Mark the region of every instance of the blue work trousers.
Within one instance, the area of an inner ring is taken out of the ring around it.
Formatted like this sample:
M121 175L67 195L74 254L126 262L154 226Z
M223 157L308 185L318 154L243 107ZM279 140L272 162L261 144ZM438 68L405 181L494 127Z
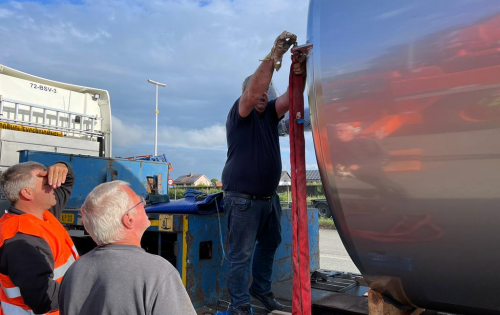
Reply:
M270 200L247 199L243 198L225 196L224 201L224 208L227 214L229 227L228 240L229 245L228 258L228 290L231 296L231 304L232 308L249 303L251 298L248 290L250 279L250 270L253 253L252 273L253 277L252 290L260 294L266 294L271 292L271 278L275 253L281 242L281 226L280 221L282 212L278 195L274 194Z

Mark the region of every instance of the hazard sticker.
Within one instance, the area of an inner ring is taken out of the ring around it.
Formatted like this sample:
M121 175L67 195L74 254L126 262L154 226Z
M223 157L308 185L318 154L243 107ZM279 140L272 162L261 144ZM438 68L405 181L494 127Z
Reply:
M159 231L173 231L173 215L169 215L161 214L159 216L158 224L159 223L158 227Z
M74 214L64 213L63 212L60 216L60 222L63 223L68 224L72 224L74 222L74 218L75 218Z

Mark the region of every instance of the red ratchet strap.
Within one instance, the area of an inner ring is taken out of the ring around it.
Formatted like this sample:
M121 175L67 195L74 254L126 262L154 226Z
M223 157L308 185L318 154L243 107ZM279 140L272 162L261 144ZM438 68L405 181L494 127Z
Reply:
M306 196L305 160L304 119L304 101L303 94L305 83L305 75L295 75L293 71L293 65L297 63L300 55L305 52L297 48L292 50L292 65L290 70L289 85L289 118L290 150L292 189L292 213L293 247L292 253L293 263L292 315L311 315L311 294L310 271L308 223Z

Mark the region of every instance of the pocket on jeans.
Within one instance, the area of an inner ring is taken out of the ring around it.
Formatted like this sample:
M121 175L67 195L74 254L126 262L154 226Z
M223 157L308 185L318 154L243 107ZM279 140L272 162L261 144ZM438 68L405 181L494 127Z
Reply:
M250 209L251 201L251 200L243 198L233 198L232 203L232 209L236 210L241 212L247 210L249 207Z

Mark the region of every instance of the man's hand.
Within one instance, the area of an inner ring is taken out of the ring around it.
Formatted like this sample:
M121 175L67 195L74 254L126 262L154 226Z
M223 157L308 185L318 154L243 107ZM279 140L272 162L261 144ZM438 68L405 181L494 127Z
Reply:
M305 55L301 55L298 59L298 63L294 63L293 66L293 71L295 75L301 75L305 76L306 74L306 62L307 56Z
M273 60L274 64L274 68L278 71L281 67L282 60L283 56L288 50L292 44L296 43L297 37L296 35L286 31L282 31L284 32L278 36L275 41L270 53L262 60L264 61L269 60Z
M40 171L39 176L43 177L47 176L48 184L52 186L53 189L60 187L61 185L65 183L67 174L68 174L68 170L67 166L63 163L57 163L47 169L47 171Z

